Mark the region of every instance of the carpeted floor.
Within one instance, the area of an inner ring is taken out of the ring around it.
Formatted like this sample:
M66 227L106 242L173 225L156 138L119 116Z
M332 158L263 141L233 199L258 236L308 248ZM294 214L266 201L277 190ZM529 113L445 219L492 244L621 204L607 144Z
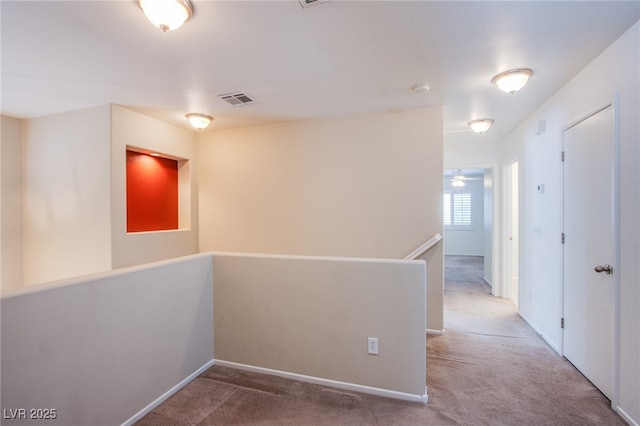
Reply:
M482 257L446 256L445 319L446 333L440 336L429 336L427 340L427 379L429 403L425 405L342 391L285 379L214 366L139 421L137 425L359 425L626 425L624 421L610 409L608 400L569 363L550 349L517 314L509 301L492 297L482 279Z

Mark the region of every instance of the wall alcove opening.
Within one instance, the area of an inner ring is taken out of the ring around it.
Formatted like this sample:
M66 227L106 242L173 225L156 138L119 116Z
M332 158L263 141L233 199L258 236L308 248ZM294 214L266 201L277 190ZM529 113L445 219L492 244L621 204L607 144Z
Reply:
M185 230L190 228L190 166L188 160L133 147L126 147L126 199L127 233Z

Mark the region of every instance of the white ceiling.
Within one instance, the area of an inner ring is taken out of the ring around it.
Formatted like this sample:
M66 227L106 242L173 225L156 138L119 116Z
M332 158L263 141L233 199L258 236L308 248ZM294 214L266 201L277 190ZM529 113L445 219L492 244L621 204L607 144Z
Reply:
M450 178L457 175L470 176L483 176L484 174L484 169L448 169L444 170L444 177L446 178Z
M423 106L444 105L445 142L499 139L532 112L640 18L640 1L497 2L419 1L331 1L302 9L297 1L194 1L195 16L177 31L163 33L148 22L134 1L1 1L1 112L12 117L28 118L112 103L124 105L149 115L187 127L186 112L203 112L215 116L214 129L376 111L392 111ZM535 74L524 89L512 96L498 91L489 81L496 73L515 67L531 67ZM242 90L258 101L253 105L235 109L216 96ZM495 118L494 128L482 135L473 134L465 124L475 118ZM429 83L432 91L423 95L414 94L410 88L418 83Z

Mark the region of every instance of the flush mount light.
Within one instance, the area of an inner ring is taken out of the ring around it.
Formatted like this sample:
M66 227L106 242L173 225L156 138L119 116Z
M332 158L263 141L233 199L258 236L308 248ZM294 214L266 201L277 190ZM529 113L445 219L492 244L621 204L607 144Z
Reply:
M424 94L429 92L430 90L430 86L427 84L417 84L412 87L412 89L413 91L418 94Z
M143 11L149 21L164 32L171 31L178 28L192 16L193 12L193 6L189 0L138 0L138 4Z
M492 125L494 121L493 119L477 119L469 122L468 124L474 132L478 133L482 133L488 130Z
M193 127L200 130L205 128L209 126L212 120L213 122L213 117L205 114L195 113L190 113L185 115Z
M531 69L517 68L519 69L514 69L503 72L495 76L491 81L498 86L499 89L505 92L512 94L519 90L527 83L528 79L532 76L533 72Z

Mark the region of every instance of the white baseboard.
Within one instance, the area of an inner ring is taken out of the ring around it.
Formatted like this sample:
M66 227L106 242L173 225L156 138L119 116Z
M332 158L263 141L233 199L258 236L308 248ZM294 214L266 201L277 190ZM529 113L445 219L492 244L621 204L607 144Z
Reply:
M253 372L281 377L319 385L368 394L413 402L420 402L424 404L428 403L428 396L426 387L423 395L405 393L396 391L337 381L282 371L221 360L215 360L215 365L233 368Z
M555 351L558 355L563 356L561 349L553 342L546 337L546 335L542 334L541 335L542 339Z
M121 426L131 426L162 403L189 383L209 368L214 365L214 360L209 361L193 373L174 386L169 390L145 407L144 408L122 424Z
M428 334L437 335L441 335L445 333L445 332L444 328L443 330L430 329L426 329L426 333Z
M631 416L618 406L616 408L615 406L615 411L626 421L632 426L640 426L640 424L631 417Z
M537 333L551 348L561 356L563 355L561 350L555 343L548 339L546 335L543 333L525 316L522 313L518 312L518 315Z

